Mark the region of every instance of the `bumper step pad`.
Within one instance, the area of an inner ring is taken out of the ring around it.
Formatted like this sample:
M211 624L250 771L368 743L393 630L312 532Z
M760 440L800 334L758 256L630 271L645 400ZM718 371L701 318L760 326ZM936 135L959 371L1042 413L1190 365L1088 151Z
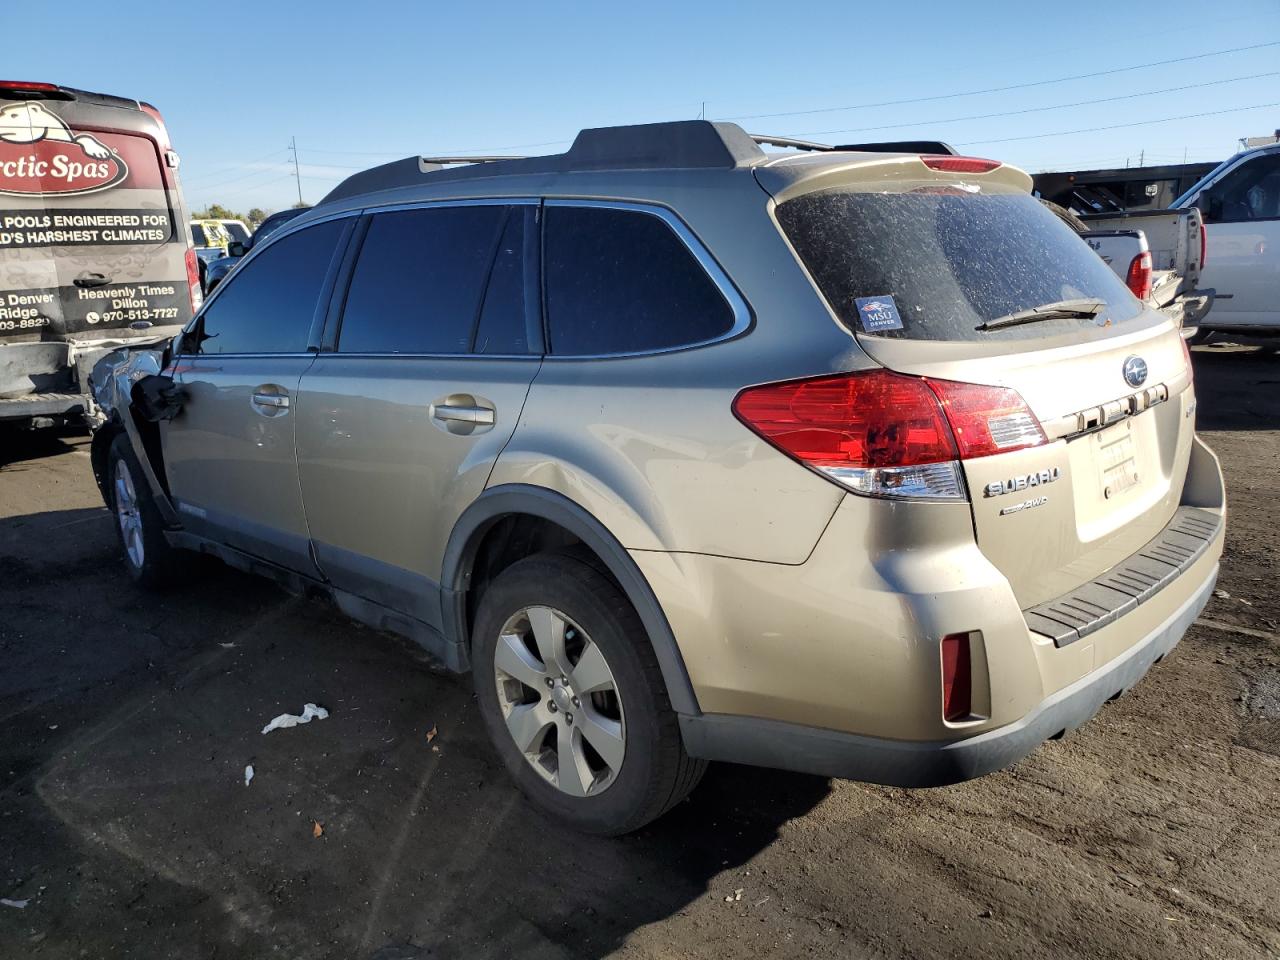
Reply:
M1057 647L1063 647L1107 625L1154 595L1174 580L1200 557L1218 534L1223 519L1218 513L1196 507L1183 506L1178 508L1168 525L1141 549L1100 576L1062 596L1025 610L1024 615L1029 629L1052 639Z

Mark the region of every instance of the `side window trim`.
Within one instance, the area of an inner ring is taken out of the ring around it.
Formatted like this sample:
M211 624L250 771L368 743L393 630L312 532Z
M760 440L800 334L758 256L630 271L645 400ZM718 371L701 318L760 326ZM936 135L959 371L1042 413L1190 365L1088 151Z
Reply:
M362 219L358 235L352 238L341 269L326 319L320 354L337 353L337 345L340 334L341 320L358 256L373 216L381 213L466 206L507 206L511 213L521 210L537 209L542 202L540 198L513 197L438 199L393 203L366 207L353 213ZM526 296L526 310L536 314L529 322L530 328L537 323L539 337L530 339L529 352L525 354L474 354L474 344L485 297L481 296L473 321L470 353L355 353L342 356L361 357L467 359L479 358L492 360L501 359L540 360L545 349L541 334L541 318L540 301L530 304ZM486 294L506 220L504 219L496 236L484 287ZM529 223L526 219L525 247L527 256L530 240ZM540 257L534 276L540 278Z
M218 354L223 357L264 356L304 356L314 354L313 346L318 342L320 326L328 308L335 282L339 275L336 266L344 262L337 254L350 246L352 224L360 217L361 211L348 210L300 223L291 223L270 235L266 242L251 249L236 268L237 275L262 252L290 235L323 223L343 219L350 220L339 237L322 286L316 312L308 339L308 349L301 353L236 353ZM205 298L200 308L182 331L181 336L183 351L175 356L189 357L208 356L187 349L187 342L190 335L201 327L205 313L230 284L221 282L213 292Z
M715 258L692 230L669 208L658 203L572 198L546 198L543 207L591 208L628 211L653 216L663 221L682 243L728 304L733 316L733 322L729 330L717 336L699 341L668 347L635 351L592 354L556 354L546 351L546 360L574 361L659 355L698 348L736 338L749 330L754 322L754 316L746 300ZM545 235L547 218L543 215L542 222L539 264L542 290L540 301L542 307L544 344L551 343L547 326L545 259Z

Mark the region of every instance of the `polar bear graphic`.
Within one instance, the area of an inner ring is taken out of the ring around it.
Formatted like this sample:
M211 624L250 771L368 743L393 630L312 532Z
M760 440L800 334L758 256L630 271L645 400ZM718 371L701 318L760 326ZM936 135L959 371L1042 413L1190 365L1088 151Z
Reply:
M0 109L0 142L23 144L46 140L77 144L90 158L105 159L111 156L111 150L92 136L87 134L75 135L62 119L50 112L40 102L27 101L11 104Z

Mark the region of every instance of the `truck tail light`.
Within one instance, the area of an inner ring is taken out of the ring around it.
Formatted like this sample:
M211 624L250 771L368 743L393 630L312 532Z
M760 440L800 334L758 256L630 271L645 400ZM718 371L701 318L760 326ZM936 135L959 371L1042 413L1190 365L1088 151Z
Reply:
M185 262L191 307L193 314L198 311L203 301L203 293L199 273L198 259L194 248L188 247L185 254Z
M925 165L931 169L942 172L978 174L990 172L1001 166L1001 162L982 158L946 155L922 155L920 159Z
M1199 228L1200 240L1200 259L1199 266L1202 271L1207 263L1207 233L1205 224L1202 221Z
M970 636L967 632L944 636L941 641L941 689L943 718L949 722L961 722L972 715L972 662Z
M909 376L881 369L750 387L740 392L733 402L733 413L751 430L794 460L857 493L871 496L926 499L965 499L965 491L959 461L1034 446L1047 441L1038 423L1016 390Z
M1131 261L1126 276L1126 284L1133 294L1140 300L1146 300L1150 295L1152 287L1152 260L1150 252L1142 252L1134 257Z

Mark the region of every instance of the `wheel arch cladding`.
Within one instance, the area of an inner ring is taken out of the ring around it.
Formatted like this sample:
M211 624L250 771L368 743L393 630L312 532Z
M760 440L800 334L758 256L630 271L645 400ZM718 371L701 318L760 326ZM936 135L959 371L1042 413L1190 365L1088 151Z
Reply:
M443 622L446 635L469 652L470 643L466 605L474 561L487 532L502 518L518 514L536 517L561 526L591 550L613 577L638 614L656 654L672 706L679 714L700 715L697 701L674 634L652 588L626 550L602 523L574 501L552 490L525 484L507 484L487 489L459 518L449 539L442 566L441 595Z

